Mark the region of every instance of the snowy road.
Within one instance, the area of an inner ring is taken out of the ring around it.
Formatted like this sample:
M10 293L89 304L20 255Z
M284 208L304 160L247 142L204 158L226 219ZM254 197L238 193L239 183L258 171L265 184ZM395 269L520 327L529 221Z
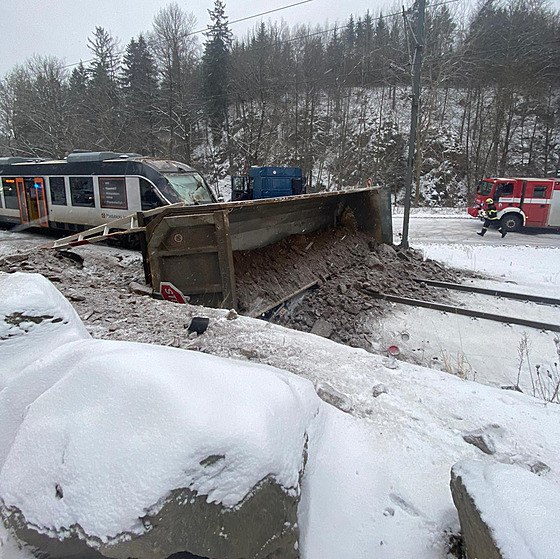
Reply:
M558 357L554 340L557 334L518 326L463 317L426 309L394 305L382 320L373 319L371 327L374 349L381 351L393 343L401 348L401 359L444 370L452 370L465 377L483 383L498 385L515 383L519 367L518 349L521 340L528 335L532 359L552 370ZM510 233L503 240L496 230L490 230L483 239L476 235L482 224L477 220L465 217L422 214L410 217L410 246L423 252L424 257L438 260L455 267L486 275L488 279L470 280L473 284L482 287L560 298L560 233L547 231ZM458 293L453 295L457 304L472 309L482 309L499 315L524 317L532 320L558 324L558 307L509 300L479 295ZM399 243L402 230L402 214L393 218L394 242ZM525 370L520 382L523 389L531 393L529 372ZM407 331L408 342L403 341L400 334Z
M523 232L509 233L503 240L495 229L490 229L483 239L475 234L481 230L482 223L476 219L467 217L440 216L436 215L422 214L417 216L411 216L409 227L409 239L412 246L425 243L441 243L477 245L551 247L560 248L560 232L544 230L525 230ZM394 215L393 222L394 244L400 244L403 222L403 215Z

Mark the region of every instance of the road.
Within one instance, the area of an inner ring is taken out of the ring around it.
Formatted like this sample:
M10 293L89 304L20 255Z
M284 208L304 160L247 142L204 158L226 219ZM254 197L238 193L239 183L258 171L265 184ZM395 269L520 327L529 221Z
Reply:
M560 232L541 230L523 230L523 232L509 233L503 240L496 229L490 229L484 237L475 234L481 230L482 222L473 218L431 215L424 214L417 216L411 216L409 226L409 243L414 247L416 243L420 244L431 243L440 243L478 245L511 246L527 246L560 248ZM393 222L394 244L400 244L403 222L403 215L394 215Z

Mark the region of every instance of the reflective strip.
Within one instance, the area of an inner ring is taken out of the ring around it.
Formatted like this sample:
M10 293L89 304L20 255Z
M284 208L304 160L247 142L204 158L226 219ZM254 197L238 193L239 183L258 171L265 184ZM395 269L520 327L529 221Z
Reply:
M551 199L549 198L528 198L530 199L525 199L525 203L532 204L551 204Z
M536 204L550 204L552 199L548 198L525 198L523 203ZM500 197L498 204L511 203L520 203L521 199L519 198L507 197Z

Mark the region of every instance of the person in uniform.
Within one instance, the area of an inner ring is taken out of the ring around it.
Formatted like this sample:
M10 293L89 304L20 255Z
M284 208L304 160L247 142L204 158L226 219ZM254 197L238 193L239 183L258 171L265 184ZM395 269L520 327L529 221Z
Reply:
M489 227L491 223L498 224L498 230L501 234L502 238L506 237L507 232L502 226L498 218L497 213L497 209L492 198L488 198L486 201L486 209L483 213L485 218L481 232L476 233L480 236L484 236Z

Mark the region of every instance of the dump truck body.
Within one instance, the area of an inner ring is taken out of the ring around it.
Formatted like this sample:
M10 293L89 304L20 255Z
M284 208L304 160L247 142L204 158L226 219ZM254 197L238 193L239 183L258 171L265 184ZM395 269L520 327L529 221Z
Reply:
M392 242L391 210L389 192L379 187L249 201L165 209L146 226L146 245L143 251L148 275L154 290L175 301L178 295L188 297L191 303L224 308L237 308L236 276L233 252L252 250L272 245L292 235L305 234L339 225L345 212L352 212L359 231L367 231L376 242ZM286 293L295 292L303 286L286 285Z

